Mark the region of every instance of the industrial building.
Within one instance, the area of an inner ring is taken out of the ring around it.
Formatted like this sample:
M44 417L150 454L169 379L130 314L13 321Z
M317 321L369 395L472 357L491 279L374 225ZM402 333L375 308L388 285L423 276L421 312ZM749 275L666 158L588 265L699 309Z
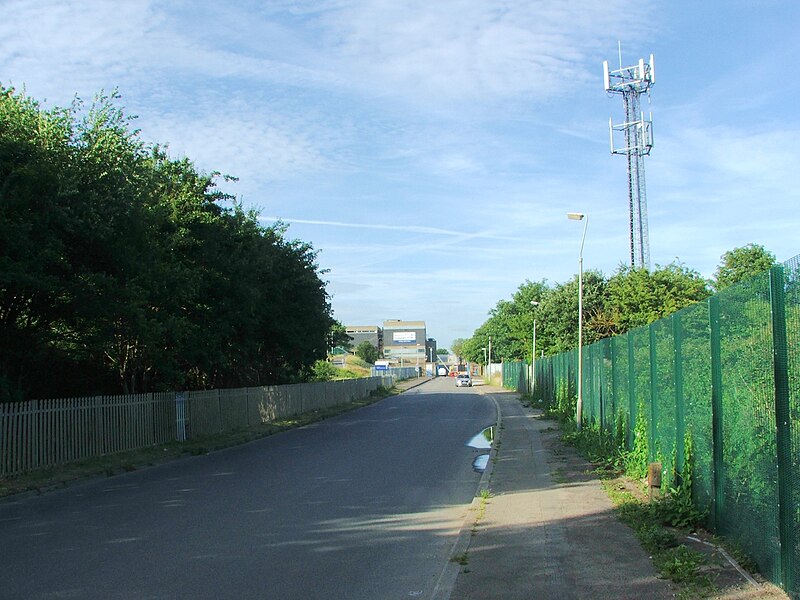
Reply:
M426 326L424 321L385 320L383 326L383 355L385 359L402 366L424 366L427 360L427 343Z
M383 356L383 330L378 326L345 326L346 333L350 338L353 352L362 342L367 341L371 344L378 350L379 356Z

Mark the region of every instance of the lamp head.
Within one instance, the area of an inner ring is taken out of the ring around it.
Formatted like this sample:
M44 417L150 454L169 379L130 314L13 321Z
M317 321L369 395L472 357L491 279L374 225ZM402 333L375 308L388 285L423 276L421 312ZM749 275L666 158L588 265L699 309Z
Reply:
M574 212L568 212L567 215L568 219L573 220L583 220L586 214L582 213Z

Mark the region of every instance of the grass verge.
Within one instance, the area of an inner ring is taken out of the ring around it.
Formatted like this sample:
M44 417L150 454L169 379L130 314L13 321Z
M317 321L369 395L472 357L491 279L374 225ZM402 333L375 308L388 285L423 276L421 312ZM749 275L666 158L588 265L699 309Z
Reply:
M291 418L224 433L192 439L185 442L172 442L131 451L96 457L0 479L0 498L26 492L42 492L66 486L76 481L101 476L113 476L184 457L200 455L249 442L254 440L336 416L371 404L402 391L396 387L391 389L380 388L364 399L320 410L304 413Z

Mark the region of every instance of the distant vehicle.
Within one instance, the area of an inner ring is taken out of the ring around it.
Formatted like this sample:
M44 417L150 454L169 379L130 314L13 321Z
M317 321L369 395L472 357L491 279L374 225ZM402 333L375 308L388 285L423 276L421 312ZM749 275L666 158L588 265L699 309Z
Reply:
M448 374L448 370L447 368L443 366L439 366L437 372L439 376L447 376Z
M457 376L455 381L456 387L472 387L472 380L469 374L463 373Z

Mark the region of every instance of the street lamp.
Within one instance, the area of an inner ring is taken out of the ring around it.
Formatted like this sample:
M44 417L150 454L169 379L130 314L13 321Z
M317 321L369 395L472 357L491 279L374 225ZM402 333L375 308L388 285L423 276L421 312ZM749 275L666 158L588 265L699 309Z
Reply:
M582 372L583 368L582 353L582 329L583 325L582 306L583 287L582 284L582 257L588 221L588 215L583 213L571 212L566 214L569 220L584 220L584 226L579 255L579 292L578 290L579 305L578 309L579 315L578 350L578 370L577 393L576 422L577 431L580 431L582 424Z
M532 395L535 388L535 366L536 344L536 320L534 316L533 323L532 348L531 372L530 383L530 391ZM539 301L532 300L531 304L534 310L539 305Z

